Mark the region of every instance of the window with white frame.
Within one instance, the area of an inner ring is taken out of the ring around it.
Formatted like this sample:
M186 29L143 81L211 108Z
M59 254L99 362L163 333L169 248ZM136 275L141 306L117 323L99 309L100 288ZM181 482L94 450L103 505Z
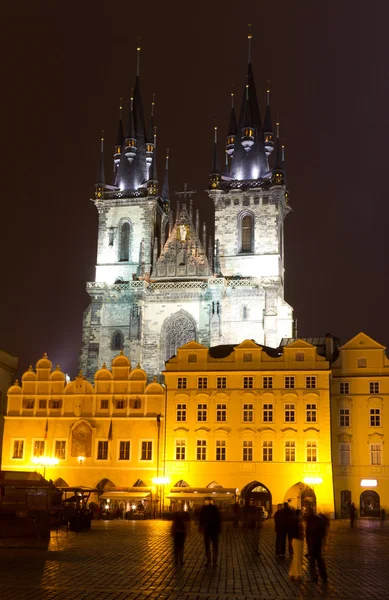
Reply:
M206 377L198 377L198 389L207 389L208 385L208 378Z
M306 406L306 422L309 423L316 423L317 421L317 404L315 403L308 403Z
M225 461L226 459L226 441L224 440L217 440L216 443L216 460L219 461Z
M141 444L141 460L144 461L151 461L152 459L152 453L153 445L152 441L142 441Z
M40 440L37 439L33 440L33 456L36 457L41 457L45 455L45 440Z
M227 387L226 384L226 377L222 376L223 377L217 377L217 389L224 389Z
M196 449L196 460L200 460L205 461L207 458L207 444L206 440L197 440Z
M201 403L197 405L197 421L200 422L206 422L207 420L207 404Z
M108 399L102 399L100 402L100 407L103 411L104 410L108 409L109 405L109 403Z
M309 462L317 462L317 442L315 441L307 441L306 446L306 461Z
M109 442L106 440L100 440L98 441L97 452L97 460L107 460L108 458L108 448Z
M369 382L369 393L372 394L379 394L380 392L380 385L378 381L373 381Z
M293 403L287 403L289 404L285 404L284 411L284 418L285 422L295 422L295 404Z
M342 427L349 427L350 425L350 409L348 408L340 408L339 411L339 426Z
M246 404L243 404L243 422L253 422L254 420L254 405L250 403L248 404L244 403Z
M316 376L306 376L306 388L309 389L316 389L317 385Z
M293 376L285 376L285 381L284 379L285 385L285 389L294 389L295 387L295 377Z
M380 427L381 425L381 412L380 408L374 408L370 409L370 426L373 427Z
M178 439L180 440L176 440L175 447L175 456L176 460L185 460L186 458L186 440L184 439Z
M242 457L243 461L252 461L253 459L253 442L251 441L243 441L243 452Z
M378 466L382 464L382 445L380 444L371 444L370 449L370 459L371 465L373 465Z
M269 462L273 461L273 442L271 441L263 441L262 446L262 458L264 462Z
M243 379L243 385L244 389L252 389L253 387L253 377L251 376L245 376Z
M262 410L263 416L263 422L273 422L273 404L271 403L266 403L264 404L263 405L263 412Z
M177 388L180 389L187 389L187 378L185 377L178 377L177 382Z
M286 441L285 444L285 461L288 462L295 462L296 456L296 445L295 441Z
M216 421L219 422L225 422L227 419L227 405L225 404L217 404L216 407Z
M339 390L341 395L348 395L350 392L350 386L349 382L340 382L339 386Z
M273 377L271 376L264 376L263 379L263 388L266 389L272 389L273 387Z
M59 459L60 460L65 460L66 458L66 440L55 440L55 447L54 451L55 457Z
M119 440L119 454L118 459L122 461L129 461L130 459L130 451L131 447L130 440Z
M18 439L13 441L13 451L12 458L15 459L23 459L24 457L24 440L23 440Z
M340 456L340 465L343 466L350 466L351 464L351 447L350 443L341 443L339 448Z
M178 405L177 403L176 416L176 420L179 422L184 422L186 421L187 413L187 407L186 403L179 403Z

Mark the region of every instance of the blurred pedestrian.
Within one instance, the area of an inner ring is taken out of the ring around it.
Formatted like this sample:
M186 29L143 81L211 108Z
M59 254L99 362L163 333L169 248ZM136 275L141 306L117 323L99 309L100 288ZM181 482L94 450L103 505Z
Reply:
M290 535L290 530L294 513L294 512L289 505L288 502L284 502L283 507L277 511L275 515L276 531L279 530L279 536L278 545L276 540L276 554L279 556L285 556L286 552L286 540L288 536L288 548L289 556L293 555L292 539Z
M204 545L207 563L209 567L211 563L211 551L210 547L212 543L212 560L213 566L217 566L218 554L218 546L219 536L221 529L221 520L219 511L216 505L212 504L212 498L210 497L205 499L205 503L200 512L199 529L200 533L202 533L204 537Z
M173 519L171 529L171 534L173 538L174 552L174 558L176 566L184 564L184 550L186 535L186 514L182 511L178 511L173 515Z
M275 552L276 556L282 556L282 547L283 549L282 542L282 504L277 504L277 510L274 514L274 518L276 538L276 543ZM283 553L285 555L285 548Z
M385 508L382 508L380 514L380 518L381 526L384 526L386 523L386 512Z
M309 507L305 518L306 522L306 538L308 550L308 558L310 578L312 582L318 582L317 568L320 577L324 583L327 582L327 574L325 562L322 553L322 546L326 533L326 524L324 520L320 515L316 515L312 507Z
M239 517L240 507L238 502L235 502L233 506L233 527L236 528L238 527L239 523Z
M293 550L293 557L289 572L289 577L292 579L301 580L303 575L302 566L304 535L304 529L301 510L297 509L293 515L290 530L290 535L292 540Z
M350 521L350 525L352 529L354 526L355 521L356 517L356 512L357 514L356 508L354 503L351 503L349 511Z

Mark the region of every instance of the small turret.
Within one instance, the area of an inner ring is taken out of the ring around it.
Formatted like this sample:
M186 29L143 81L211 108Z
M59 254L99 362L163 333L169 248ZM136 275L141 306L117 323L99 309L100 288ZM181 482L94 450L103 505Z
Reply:
M246 84L246 94L244 110L244 124L241 131L241 143L247 153L254 144L254 129L251 115L249 97L249 84Z
M99 167L97 175L97 179L95 187L95 199L99 199L103 197L105 185L105 178L104 155L104 130L101 134L100 154L100 158Z
M124 140L123 126L122 119L122 110L123 98L120 98L119 116L119 120L117 136L116 144L114 147L114 163L116 167L118 167L120 160L121 153L122 147Z
M231 93L231 110L229 128L228 134L226 142L226 150L230 156L233 156L237 131L237 127L236 118L234 107L234 93Z
M267 98L266 109L263 128L264 145L267 158L273 152L274 148L274 137L272 129L271 115L270 106L270 87L268 84L267 89Z
M130 162L131 163L134 159L136 155L137 151L137 142L136 137L134 120L133 103L134 100L133 95L133 90L131 90L130 109L129 119L128 126L127 135L125 141L125 155Z
M210 188L214 189L218 188L221 180L221 173L218 155L217 146L217 127L215 124L214 131L214 145L213 160L212 171L210 177Z
M146 139L146 161L149 167L152 163L154 148L154 109L155 103L154 99L156 94L153 94L153 98L152 102L150 119L148 133Z
M153 153L152 162L150 168L150 177L147 183L147 188L150 195L158 195L158 179L157 175L156 152L157 149L156 144L156 127L154 128L153 147Z

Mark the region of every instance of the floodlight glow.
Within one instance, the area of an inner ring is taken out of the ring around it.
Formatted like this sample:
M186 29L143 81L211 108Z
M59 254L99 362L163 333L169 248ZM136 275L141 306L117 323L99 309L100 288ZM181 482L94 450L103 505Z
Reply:
M170 483L170 479L162 476L163 477L156 477L152 479L152 482L156 485L163 485L168 484Z
M40 457L33 457L32 460L33 463L38 465L49 466L57 465L59 463L59 459L51 457L42 456Z
M305 484L310 485L321 484L323 481L321 477L305 477L303 481L304 481Z
M362 479L360 485L362 487L376 487L378 484L377 480L375 479Z

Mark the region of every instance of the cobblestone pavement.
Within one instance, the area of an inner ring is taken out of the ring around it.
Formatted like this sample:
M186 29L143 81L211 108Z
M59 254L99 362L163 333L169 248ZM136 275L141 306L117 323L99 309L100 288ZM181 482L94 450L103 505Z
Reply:
M265 523L260 534L258 557L256 540L252 531L225 524L222 531L219 566L207 569L204 562L202 539L195 526L191 524L185 548L185 564L175 568L172 556L169 521L93 521L91 531L78 534L62 532L52 534L48 548L0 548L0 596L1 600L180 600L225 600L343 598L371 600L389 598L389 562L388 558L389 526L381 528L371 523L360 523L356 529L351 529L346 522L332 522L325 553L329 578L328 585L309 583L307 575L302 583L290 581L288 577L289 559L276 559L274 555L274 528L271 520Z

